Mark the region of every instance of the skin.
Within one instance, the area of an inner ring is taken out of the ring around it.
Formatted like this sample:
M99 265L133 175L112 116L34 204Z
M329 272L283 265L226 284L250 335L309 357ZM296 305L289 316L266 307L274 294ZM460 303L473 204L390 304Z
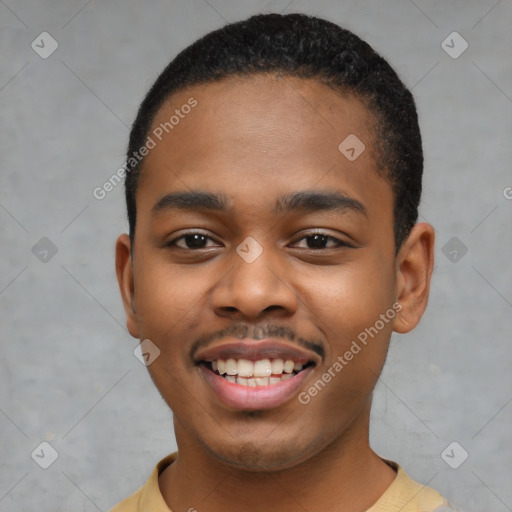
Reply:
M417 325L426 307L433 264L434 230L426 223L417 224L396 255L393 233L393 193L390 185L377 171L372 115L356 98L336 92L314 80L260 75L191 87L176 94L159 110L153 126L165 121L192 96L199 104L146 156L137 196L137 216L133 258L128 234L119 236L116 247L116 269L131 336L152 340L162 353L148 368L155 385L172 410L180 457L158 477L165 503L175 512L193 507L202 512L240 508L247 512L263 510L364 511L375 503L397 475L368 445L371 394L384 364L392 331L406 333ZM191 356L195 340L213 339L208 345L223 343L222 329L247 326L248 337L256 337L253 327L281 326L322 347L324 354L299 391L305 391L346 352L357 335L375 323L398 300L403 308L306 406L294 397L279 407L262 411L237 411L224 406L203 379ZM341 211L294 211L274 213L274 202L279 196L304 190L339 191L363 204L367 214L348 208ZM232 206L229 212L171 209L153 213L152 209L165 193L196 190L225 194ZM353 163L340 153L337 146L350 134L356 134L367 148ZM253 263L246 263L235 250L247 236L253 237L264 251ZM184 230L198 230L209 237L196 249L181 238L173 247L165 244L184 234ZM334 238L315 244L312 229Z

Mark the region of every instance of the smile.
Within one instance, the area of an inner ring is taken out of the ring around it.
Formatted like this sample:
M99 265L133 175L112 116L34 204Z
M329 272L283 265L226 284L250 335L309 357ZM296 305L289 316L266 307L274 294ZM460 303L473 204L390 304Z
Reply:
M281 406L298 394L305 380L321 361L319 355L314 352L280 340L267 338L262 340L243 339L239 340L223 340L219 343L198 350L193 356L194 363L204 381L212 394L212 400L218 404L233 410L243 411L272 409Z
M271 386L291 378L313 363L304 365L300 362L294 362L293 360L273 359L262 359L254 361L246 359L235 359L231 358L226 360L220 359L212 361L205 364L217 375L221 376L228 382L250 387Z
M266 410L276 408L283 405L297 395L302 387L305 380L315 368L315 363L303 364L292 360L272 359L264 359L255 361L230 359L224 360L219 359L209 362L204 362L198 366L201 375L218 402L229 409L240 411ZM272 373L263 376L262 373L269 371L269 366Z

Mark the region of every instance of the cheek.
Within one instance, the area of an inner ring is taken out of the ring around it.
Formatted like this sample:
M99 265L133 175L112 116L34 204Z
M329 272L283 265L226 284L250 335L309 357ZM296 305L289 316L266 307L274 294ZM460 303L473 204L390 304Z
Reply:
M375 340L375 347L358 354L357 358L363 365L368 358L374 357L381 359L387 350L387 341L392 330L392 318L395 313L392 307L394 302L394 286L392 265L385 267L381 264L369 265L362 261L345 267L340 266L331 270L310 274L305 292L309 298L305 303L319 322L319 326L327 337L330 352L328 356L331 360L345 353L350 347L353 341L359 338L364 340L366 332L368 340ZM388 312L388 316L383 322L380 317ZM373 336L368 335L369 330Z
M185 383L194 369L190 356L191 343L201 321L201 313L205 306L206 281L191 276L190 271L186 272L177 265L164 262L158 257L147 257L136 278L136 290L137 317L141 339L150 339L159 349L159 355L147 368L156 387L170 407L178 411L190 409L190 402L194 399Z
M162 344L164 339L168 349L175 345L172 340L181 337L181 333L190 327L199 318L199 313L204 306L205 295L208 285L207 280L200 279L191 275L190 271L186 271L179 266L164 262L158 257L147 257L135 276L135 299L137 314L141 335L150 338L156 343Z

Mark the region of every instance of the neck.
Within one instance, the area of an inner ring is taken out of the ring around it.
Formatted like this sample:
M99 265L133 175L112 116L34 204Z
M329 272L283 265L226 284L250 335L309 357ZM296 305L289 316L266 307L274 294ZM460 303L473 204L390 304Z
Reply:
M263 509L276 510L283 512L295 512L299 509L311 511L330 510L342 512L365 511L373 505L390 485L396 476L396 472L373 452L368 444L369 408L353 423L350 428L322 450L296 465L277 471L249 471L228 465L204 449L175 421L175 429L179 448L178 459L160 475L159 484L163 497L172 511L196 509L201 512L222 512L236 508L248 512L259 512Z

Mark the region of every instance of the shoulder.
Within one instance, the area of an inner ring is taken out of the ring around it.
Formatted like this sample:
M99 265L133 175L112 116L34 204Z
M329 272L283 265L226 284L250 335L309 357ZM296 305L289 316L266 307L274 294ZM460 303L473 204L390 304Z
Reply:
M139 505L140 501L140 497L144 488L145 487L141 487L140 489L129 497L125 499L109 511L112 512L136 512L140 509Z
M366 512L389 512L393 511L408 512L461 512L451 506L443 496L434 489L426 485L423 485L410 478L402 467L398 464L392 461L385 461L396 470L397 475L394 481L377 502Z
M158 478L161 472L168 466L177 459L177 452L169 455L157 463L149 478L145 484L133 494L112 508L109 512L138 512L148 510L155 512L169 512L169 509L165 503L159 489Z
M432 512L464 512L460 509L455 507L450 504L447 504L447 505L437 508Z

